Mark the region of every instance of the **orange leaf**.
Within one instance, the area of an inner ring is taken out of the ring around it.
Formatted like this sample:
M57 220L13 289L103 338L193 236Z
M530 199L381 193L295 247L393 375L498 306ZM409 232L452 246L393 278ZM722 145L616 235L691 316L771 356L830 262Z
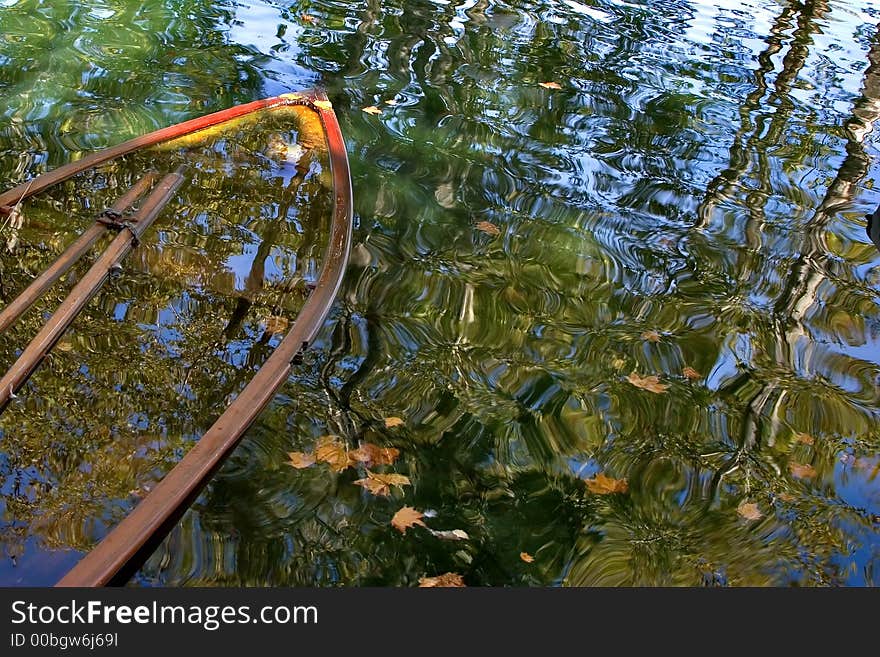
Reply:
M316 458L314 454L310 453L296 452L287 453L291 460L285 462L291 466L298 469L306 468L312 465L316 462Z
M657 343L661 340L661 335L657 332L652 330L643 332L641 336L644 340Z
M319 23L319 21L316 17L306 14L302 14L301 19L303 22L315 25Z
M587 487L591 493L600 494L625 493L628 489L628 483L626 479L616 479L608 477L601 473L597 473L593 478L584 480Z
M411 484L409 478L405 476L392 473L386 474L373 473L367 469L367 477L352 482L361 486L373 494L379 496L389 496L391 485L400 487Z
M763 517L763 513L758 508L757 504L743 501L737 508L737 511L740 516L748 520L757 520Z
M349 458L355 461L371 465L389 465L393 464L399 455L399 450L395 448L391 448L381 447L371 443L365 443L359 448L349 452Z
M658 377L653 375L642 377L633 371L626 379L633 385L639 388L647 390L654 393L659 394L666 392L668 385L660 382Z
M691 367L687 366L684 367L682 372L685 377L690 380L697 380L703 377L698 371Z
M527 563L531 563L534 562L534 557L528 553L526 552L521 552L519 556L521 560Z
M404 534L406 533L406 529L415 525L419 525L427 527L422 520L423 514L412 507L404 506L395 513L390 524Z
M795 437L796 441L808 445L813 445L815 441L811 435L804 433L798 433Z
M369 114L376 115L380 114L382 110L379 108L375 106L370 106L362 108L362 111Z
M562 89L562 86L556 82L551 81L549 82L542 82L538 85L544 88L556 90Z
M336 436L325 436L320 438L316 446L315 453L315 457L317 461L326 462L334 471L341 472L351 465L346 446L342 443L336 440Z
M384 419L384 423L386 428L393 428L399 426L404 425L404 421L398 417L389 417Z
M444 574L436 577L423 577L419 579L419 587L465 587L464 581L462 576L455 573L448 572Z
M799 464L793 462L789 464L789 468L793 476L800 478L812 478L816 476L816 471L812 465L808 464Z
M490 222L486 221L481 221L476 224L476 228L487 234L494 236L500 235L501 232L498 227L494 224Z

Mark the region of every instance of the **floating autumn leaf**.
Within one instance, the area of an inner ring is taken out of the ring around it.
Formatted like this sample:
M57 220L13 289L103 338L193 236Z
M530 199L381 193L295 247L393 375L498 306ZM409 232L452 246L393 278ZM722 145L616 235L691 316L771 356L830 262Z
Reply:
M313 101L314 106L321 110L328 111L332 110L332 104L330 101L322 100Z
M430 533L435 537L441 540L454 541L465 540L469 540L469 535L462 530L457 529L453 530L430 530L429 528Z
M325 436L319 439L315 449L315 457L317 461L324 462L328 464L334 471L341 472L351 465L346 446L337 440L335 436Z
M528 553L526 552L521 552L519 556L521 560L527 563L531 563L534 562L534 557Z
M296 452L289 452L288 455L291 460L284 462L297 469L301 469L306 468L312 465L316 462L316 458L314 454L310 453Z
M697 380L703 377L698 371L691 367L687 366L684 367L682 372L685 377L690 380Z
M395 448L383 447L370 443L365 443L355 450L351 450L348 454L350 460L370 465L390 465L394 463L400 454L399 450Z
M501 231L496 225L488 221L481 221L476 224L476 228L481 231L489 235L495 236L500 235Z
M394 99L389 99L384 101L384 103L388 105L393 106L398 104L398 101Z
M542 88L557 90L562 89L562 87L558 82L548 81L550 82L544 82L538 83Z
M795 436L795 440L800 443L808 445L813 445L815 441L811 435L804 433L797 433Z
M601 473L597 473L593 478L584 480L587 487L590 492L596 494L602 494L625 493L628 489L628 483L626 479L616 479L608 477Z
M362 107L362 111L369 114L376 115L381 114L382 110L378 107L374 106L368 106L363 108Z
M643 332L641 336L643 340L654 342L660 342L661 338L660 334L656 331L650 330L652 331L647 331Z
M385 418L384 423L386 428L393 428L399 426L404 425L404 420L398 417L392 417L394 416Z
M419 587L465 587L464 581L462 576L458 574L450 572L434 577L423 577L419 579Z
M367 470L367 477L352 482L361 486L373 494L379 496L389 496L391 485L400 487L411 484L407 476L392 473L384 474L375 473L371 471Z
M651 375L643 377L634 372L627 377L627 380L633 385L639 388L658 394L665 393L668 388L667 384L660 383L659 378L655 375Z
M301 20L306 23L314 25L318 25L319 21L316 17L306 14L301 14Z
M285 332L288 326L289 322L287 318L282 316L269 316L266 320L266 332L274 335Z
M789 464L789 468L792 475L798 478L813 478L817 475L815 468L809 464L800 464L793 462Z
M420 525L423 527L427 527L422 520L424 514L409 506L404 506L395 513L390 524L404 534L406 533L406 529L415 525Z
M757 504L743 501L737 508L737 511L740 516L748 520L757 520L763 517L763 513L758 508Z

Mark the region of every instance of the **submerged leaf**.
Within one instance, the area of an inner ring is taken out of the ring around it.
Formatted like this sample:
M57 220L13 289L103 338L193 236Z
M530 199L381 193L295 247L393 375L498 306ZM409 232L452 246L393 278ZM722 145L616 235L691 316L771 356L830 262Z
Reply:
M283 316L273 316L266 317L266 332L274 335L285 332L289 324L289 320Z
M550 82L544 82L538 83L542 88L557 90L562 89L562 87L558 82L548 81Z
M691 367L687 366L684 367L682 372L685 377L690 380L697 380L703 377L698 371Z
M385 418L384 423L386 428L393 428L399 426L404 425L404 420L400 419L402 418L392 416Z
M758 508L757 504L743 501L737 508L737 511L740 516L748 520L757 520L763 517L763 513Z
M800 464L793 462L789 464L789 468L793 476L800 478L813 478L817 475L815 468L809 464Z
M427 527L422 520L424 514L409 506L404 506L395 513L390 524L404 534L406 533L406 529L415 525L419 525Z
M316 460L327 463L335 472L341 472L351 465L346 446L337 440L335 436L325 436L320 438L316 446L315 453Z
M375 473L368 470L367 477L352 482L361 486L373 494L379 496L389 496L391 485L400 487L411 484L407 476L392 473L384 474Z
M797 433L795 436L795 440L803 444L809 445L813 445L815 441L811 435L804 433Z
M627 380L633 385L639 388L658 394L664 393L668 388L667 384L660 383L659 378L655 375L643 377L634 372L627 377Z
M494 236L500 235L501 233L500 229L494 224L488 221L481 221L476 224L476 228L481 231L489 235Z
M624 493L628 491L628 483L626 479L616 479L608 477L601 473L597 473L593 478L584 480L587 487L590 492L596 494L603 494Z
M651 330L643 332L641 336L643 340L654 342L660 342L661 338L660 334L656 331Z
M381 114L382 110L378 107L374 106L368 106L363 108L362 107L362 111L369 114L376 115Z
M364 443L362 446L348 453L349 459L358 462L370 465L392 465L398 457L400 452L395 448L383 447L370 443Z
M289 452L288 455L291 460L284 462L297 469L301 469L306 468L312 465L316 462L316 458L314 454L310 453L296 452Z
M465 587L464 581L462 576L458 574L450 572L448 572L442 575L434 577L423 577L419 579L419 587Z

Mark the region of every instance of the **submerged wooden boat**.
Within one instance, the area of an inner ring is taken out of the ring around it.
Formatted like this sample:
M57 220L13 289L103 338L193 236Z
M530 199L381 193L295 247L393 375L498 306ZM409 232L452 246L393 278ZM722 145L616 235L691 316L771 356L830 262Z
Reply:
M277 216L289 217L296 195L292 181L310 177L326 188L329 231L320 267L303 286L304 301L289 328L247 384L237 394L183 457L100 542L57 583L63 586L99 586L124 582L141 565L190 504L290 374L291 368L321 328L339 289L349 254L352 222L352 191L344 142L332 107L323 92L310 90L248 103L152 132L62 166L0 194L0 222L18 222L29 199L95 171L88 183L97 190L95 198L104 198L120 188L127 188L118 199L95 215L94 221L65 251L0 312L0 335L12 326L106 234L114 238L82 276L0 381L0 410L7 406L34 372L105 282L121 269L128 254L145 250L134 248L151 240L150 224L160 219L164 209L187 184L210 190L214 172L230 169L243 180L236 208L243 212L254 203L258 213L282 204ZM325 147L329 172L317 164L306 170L303 153ZM193 225L211 221L211 212L189 213L185 200L176 207ZM168 263L151 263L142 257L142 270L172 276ZM229 131L260 135L254 144L228 139ZM222 209L230 203L220 196L206 205ZM214 273L199 284L214 285L221 274ZM161 172L152 170L158 161L174 169ZM105 168L128 156L124 167ZM284 203L273 197L273 190L286 195Z

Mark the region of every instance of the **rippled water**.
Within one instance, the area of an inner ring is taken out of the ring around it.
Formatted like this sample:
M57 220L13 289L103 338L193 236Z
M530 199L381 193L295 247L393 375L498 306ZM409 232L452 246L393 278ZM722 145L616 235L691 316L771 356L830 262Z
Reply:
M269 2L1 0L0 5L0 182L4 188L102 146L231 104L319 84L327 87L346 137L354 181L358 227L345 286L322 337L204 494L132 582L141 585L415 585L421 577L458 571L469 585L873 585L880 553L880 254L866 233L864 216L879 204L875 119L880 113L880 8L874 2L518 1ZM2 415L0 453L0 582L50 584L132 504L137 490L165 472L199 429L156 424L175 408L167 392L144 398L137 420L96 403L91 388L41 392L44 406L96 433L86 441L23 412ZM400 460L384 468L412 481L377 498L356 484L365 468L289 467L287 452L309 452L324 435L399 448ZM83 224L62 218L33 226L14 257L3 251L2 294L7 299L68 240ZM100 303L74 332L85 358L109 360L107 329L115 306ZM389 520L405 504L424 512L433 531L461 529L469 538L453 542L417 526L401 535ZM219 246L207 246L200 276L226 276ZM627 481L626 492L596 493L596 474ZM121 285L145 291L151 282L148 267ZM232 308L242 287L212 288ZM657 393L631 383L658 375ZM199 327L181 320L180 327L199 345ZM3 335L3 364L12 360L13 344ZM106 460L83 454L83 445L107 452ZM253 230L245 241L258 246L267 236ZM140 384L140 367L126 373Z

